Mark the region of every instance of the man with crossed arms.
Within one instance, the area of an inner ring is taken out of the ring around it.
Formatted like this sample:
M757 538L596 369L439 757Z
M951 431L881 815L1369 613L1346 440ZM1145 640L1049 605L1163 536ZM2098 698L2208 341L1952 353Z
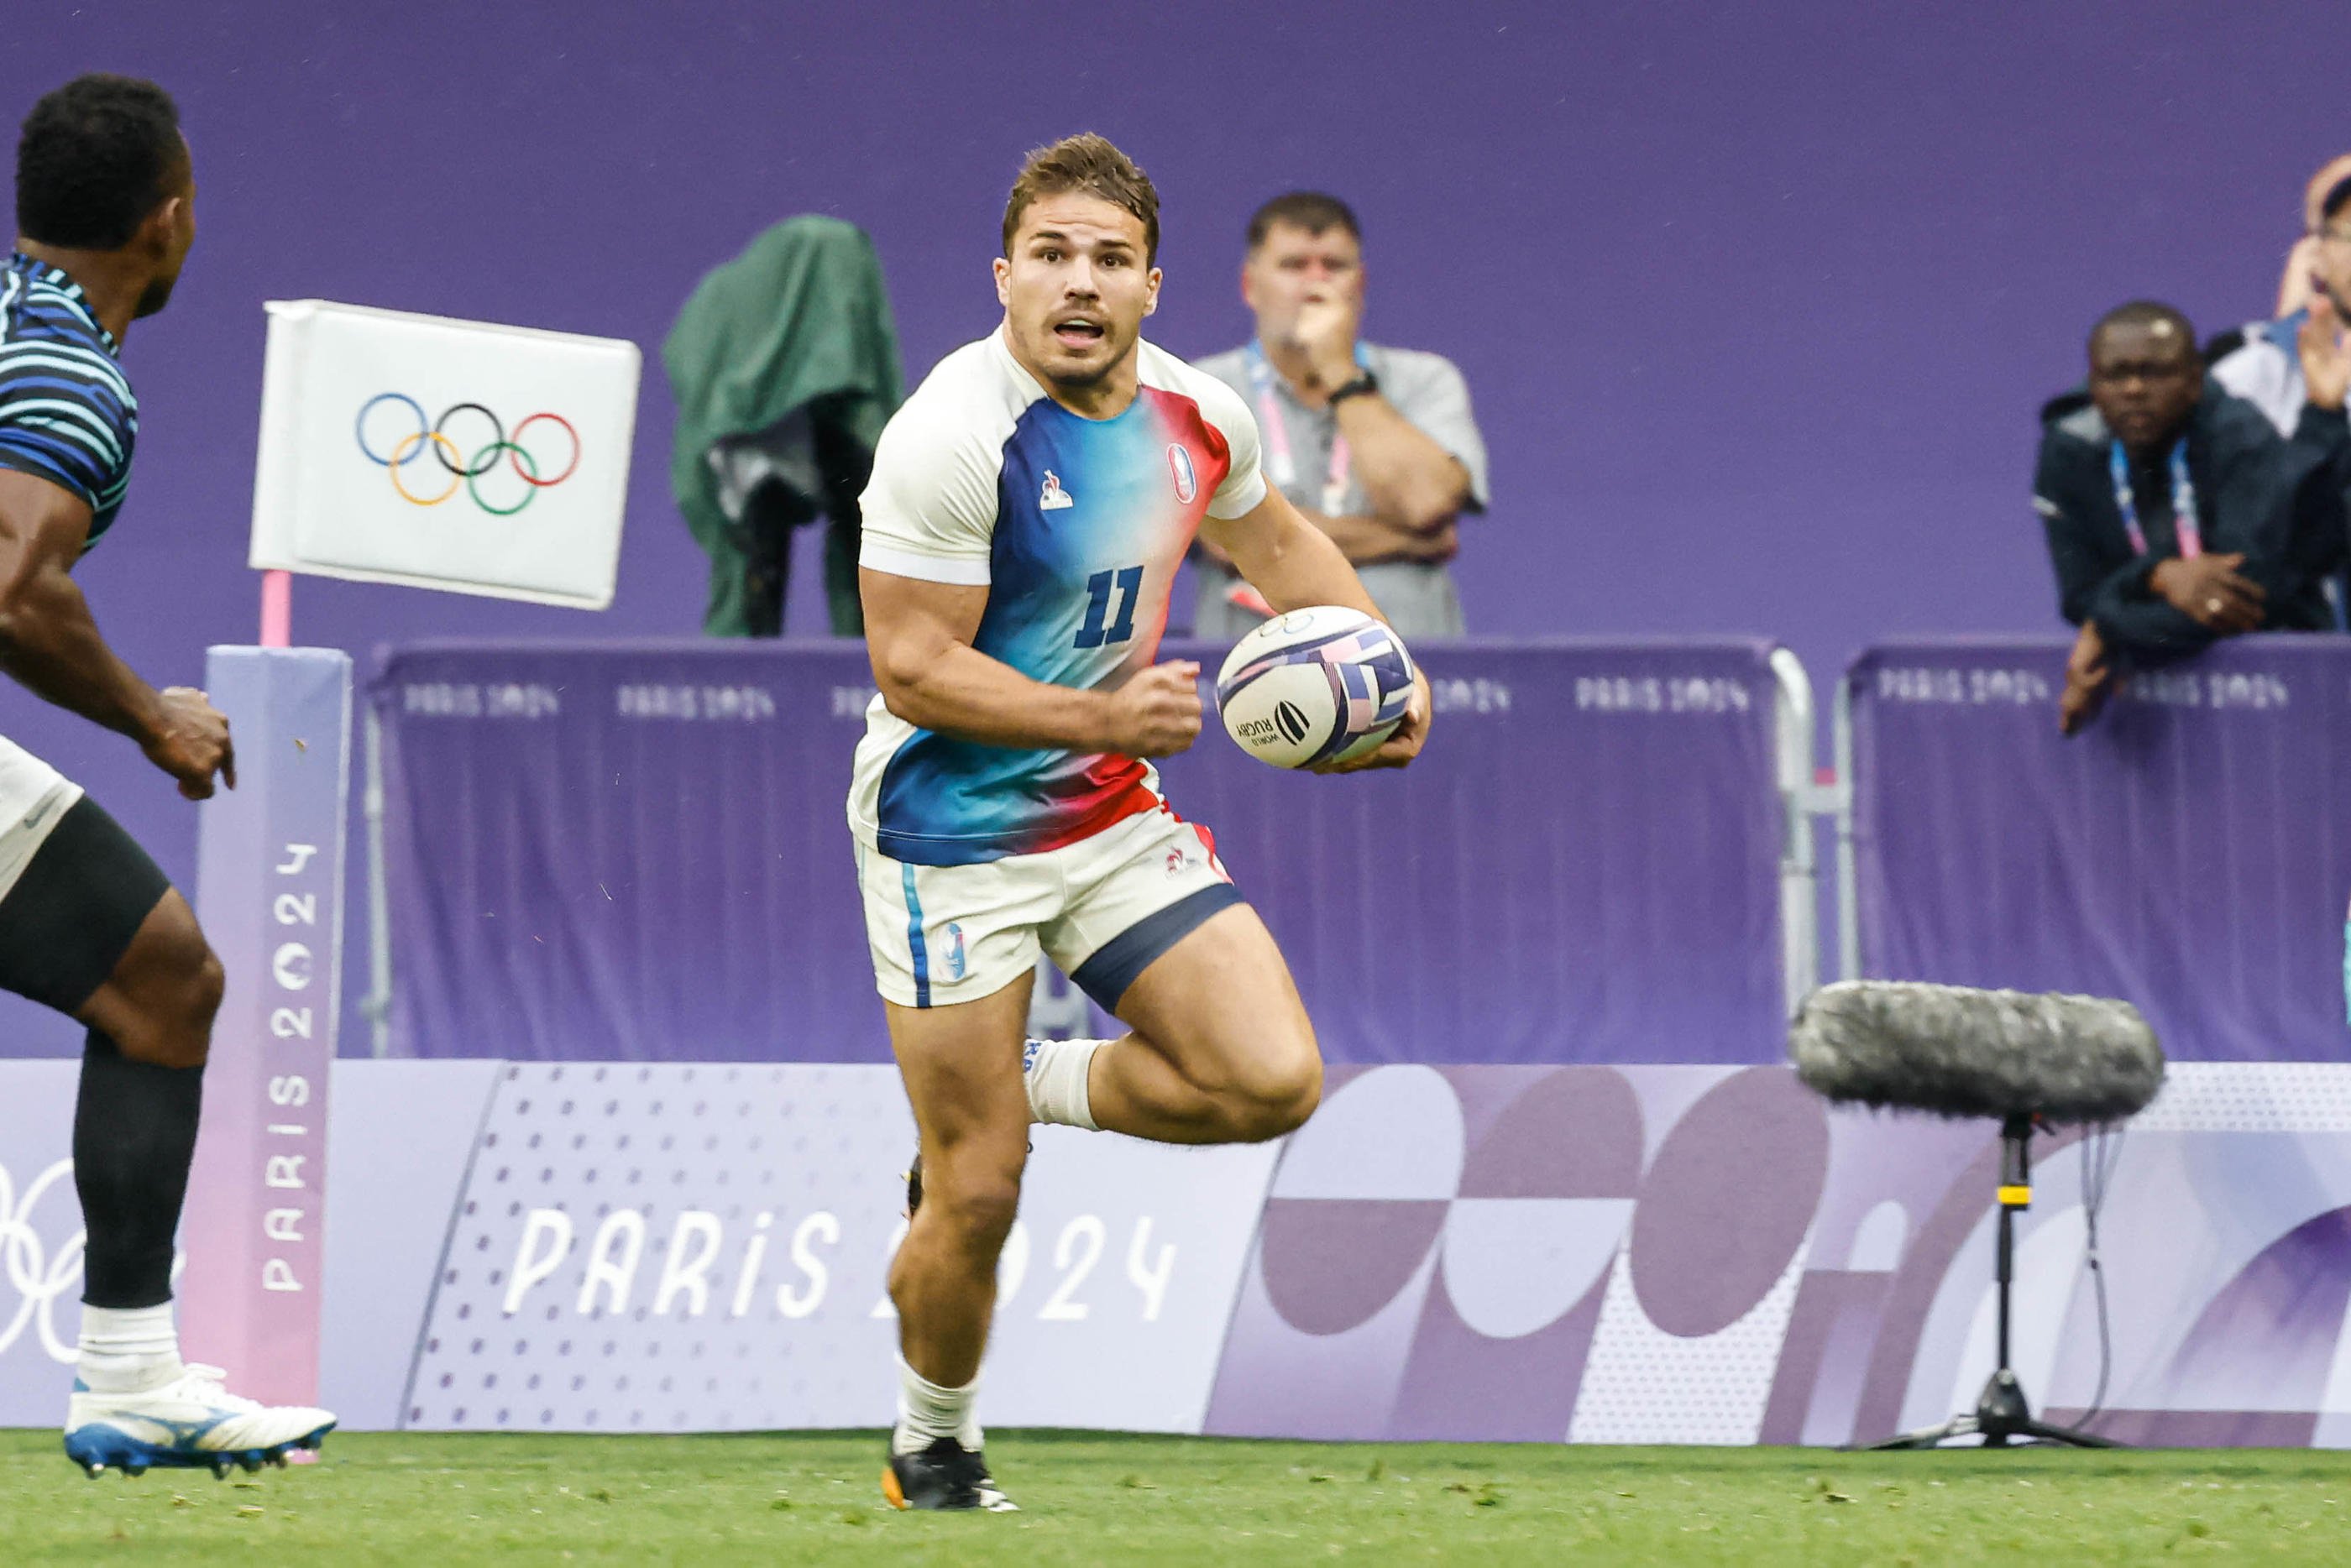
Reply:
M1467 626L1448 564L1458 552L1458 517L1487 509L1487 455L1461 371L1441 355L1370 344L1358 337L1365 296L1361 231L1354 213L1335 196L1298 191L1270 200L1250 220L1241 295L1257 319L1257 335L1249 345L1201 360L1197 367L1239 392L1259 426L1265 476L1304 516L1340 546L1393 628L1408 640L1463 636ZM1267 612L1210 540L1196 545L1195 634L1205 639L1237 640Z

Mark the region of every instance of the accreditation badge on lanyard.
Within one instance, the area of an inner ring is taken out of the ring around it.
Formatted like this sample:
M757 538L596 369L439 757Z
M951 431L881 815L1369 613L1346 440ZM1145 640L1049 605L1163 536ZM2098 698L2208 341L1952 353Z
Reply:
M1296 483L1298 472L1286 424L1275 388L1275 373L1260 345L1253 341L1249 348L1249 368L1261 429L1264 466L1273 484L1286 492ZM1321 511L1327 515L1340 515L1348 493L1352 462L1351 449L1344 436L1334 431L1327 472L1322 485ZM1355 346L1355 358L1359 367L1368 369L1368 359L1362 343Z
M2187 442L2184 437L2176 443L2169 456L2175 531L2180 557L2192 560L2203 554L2195 493L2187 462ZM2116 440L2110 443L2110 471L2118 511L2135 553L2143 557L2150 552L2139 519L2130 479L2129 466L2122 441Z

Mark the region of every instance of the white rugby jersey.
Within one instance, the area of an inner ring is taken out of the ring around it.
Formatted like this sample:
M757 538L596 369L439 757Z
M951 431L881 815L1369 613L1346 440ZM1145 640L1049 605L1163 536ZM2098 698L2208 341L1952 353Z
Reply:
M884 429L863 505L862 566L937 583L987 587L990 597L973 646L1037 680L1083 690L1114 686L1155 659L1174 578L1203 516L1240 517L1264 500L1257 427L1243 400L1226 385L1146 342L1137 344L1139 389L1129 408L1112 419L1090 421L1061 407L1013 356L1000 330L944 358ZM857 753L849 815L855 833L891 857L913 865L966 865L1061 847L1160 804L1155 769L1126 756L986 746L923 731L891 713L877 696Z

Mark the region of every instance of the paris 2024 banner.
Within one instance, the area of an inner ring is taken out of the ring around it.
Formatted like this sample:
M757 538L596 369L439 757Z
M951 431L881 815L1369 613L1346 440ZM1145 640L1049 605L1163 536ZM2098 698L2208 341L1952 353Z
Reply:
M991 1423L1319 1438L1829 1444L1882 1437L1969 1408L1992 1362L1993 1127L1827 1109L1780 1067L1388 1065L1336 1070L1318 1116L1281 1143L1219 1150L1165 1149L1112 1136L1040 1128L1001 1285L987 1399ZM883 1287L913 1132L893 1073L877 1065L340 1062L333 1084L319 1394L353 1428L675 1431L884 1425L895 1331ZM2067 1420L2098 1399L2102 1340L2083 1194L2092 1152L2110 1159L2100 1233L2109 1355L2095 1428L2137 1443L2295 1445L2351 1443L2351 1066L2179 1063L2160 1098L2102 1152L2068 1135L2037 1140L2034 1201L2020 1228L2015 1365L2037 1404ZM72 1063L0 1063L0 1424L50 1425L59 1417L78 1317L79 1230L68 1163Z

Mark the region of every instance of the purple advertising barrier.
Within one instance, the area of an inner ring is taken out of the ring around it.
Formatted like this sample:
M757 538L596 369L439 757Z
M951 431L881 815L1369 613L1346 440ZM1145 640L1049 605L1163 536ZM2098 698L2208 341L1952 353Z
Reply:
M990 1423L1328 1438L1837 1444L1931 1425L1970 1407L1994 1360L1995 1127L1824 1108L1778 1066L1398 1066L1334 1068L1319 1114L1282 1141L1201 1152L1054 1127L1038 1133L1003 1264L983 1410ZM323 1293L320 1392L350 1428L673 1431L879 1425L891 1399L886 1262L904 1227L896 1179L913 1133L897 1073L884 1065L342 1061L334 1064L333 1189ZM2012 1362L2037 1407L2135 1443L2351 1447L2351 1064L2182 1063L2107 1157L2105 1182L2085 1183L2095 1148L2068 1136L2034 1140L2033 1199L2018 1226ZM0 1063L0 1425L55 1422L70 1373L82 1251L67 1148L73 1064ZM2086 1192L2102 1189L2099 1275L2085 1268Z
M219 793L201 811L197 904L203 925L227 973L206 1076L204 1115L183 1224L184 1272L178 1289L183 1340L193 1357L223 1366L239 1390L269 1403L310 1404L317 1400L325 1229L326 1119L339 1009L343 832L349 777L351 662L340 650L214 648L207 659L207 691L230 720L238 749L238 788Z
M383 735L392 995L392 1054L554 1060L889 1060L865 945L845 815L850 756L872 686L862 645L749 646L679 640L666 644L415 645L385 652L368 692Z
M1993 1238L1998 1151L1993 1124L1828 1109L1780 1068L1580 1065L1554 1068L1395 1066L1333 1074L1322 1110L1283 1144L1232 1314L1203 1429L1217 1435L1356 1439L1827 1444L1876 1440L1970 1409L1994 1362ZM2335 1064L2189 1064L2175 1066L2161 1096L2115 1146L2100 1231L2105 1294L2085 1266L2085 1152L2073 1136L2036 1140L2032 1203L2018 1231L2013 1364L2037 1408L2136 1444L2351 1446L2351 1067Z
M1217 1434L1333 1438L1747 1443L1757 1439L1827 1176L1831 1142L1829 1113L1781 1067L1587 1065L1556 1069L1392 1066L1334 1082L1318 1116L1288 1142L1268 1194L1255 1255L1242 1282L1205 1429Z
M1873 976L2120 996L2146 1012L2174 1061L2335 1061L2351 1055L2345 1000L2345 913L2351 866L2351 638L2280 635L2240 639L2189 662L2136 677L2085 733L2062 738L2054 718L2067 645L2047 639L1941 641L1886 645L1863 655L1849 671L1855 882L1861 972Z
M1195 750L1161 764L1171 805L1215 832L1221 857L1280 941L1332 1061L1770 1062L1783 1050L1779 866L1783 824L1773 773L1774 682L1765 643L1719 640L1685 643L1459 643L1422 649L1438 710L1430 748L1409 771L1333 779L1280 773L1243 754L1212 721ZM421 644L387 650L369 691L385 743L393 1054L551 1060L887 1061L843 814L851 757L873 687L857 645L634 644ZM1172 643L1165 653L1217 666L1223 649Z

